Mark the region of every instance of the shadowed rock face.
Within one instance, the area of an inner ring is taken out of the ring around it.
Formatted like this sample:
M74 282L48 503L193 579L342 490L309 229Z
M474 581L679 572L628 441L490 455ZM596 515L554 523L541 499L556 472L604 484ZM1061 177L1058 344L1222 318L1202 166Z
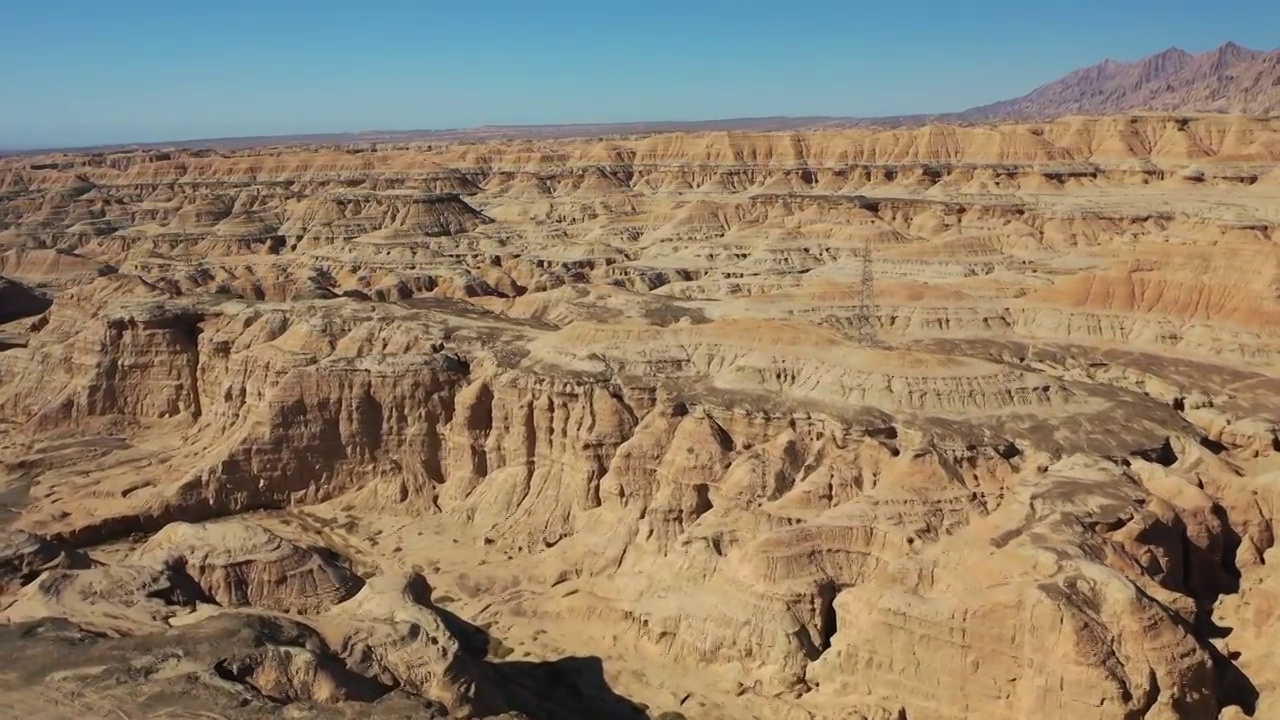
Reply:
M23 284L0 276L0 323L4 323L41 314L51 306L51 301L46 297Z
M1276 706L1273 654L1262 631L1272 619L1277 383L1275 208L1280 206L1276 123L1242 118L1109 117L994 127L785 134L666 135L605 141L528 141L346 152L330 148L81 155L0 160L0 270L52 304L0 331L0 521L12 528L0 550L0 640L20 658L46 656L0 686L11 707L34 707L77 687L78 713L191 712L199 702L237 716L291 703L326 717L402 716L615 717L1058 719L1264 716ZM865 248L872 254L874 347L855 342ZM123 663L146 693L112 691Z

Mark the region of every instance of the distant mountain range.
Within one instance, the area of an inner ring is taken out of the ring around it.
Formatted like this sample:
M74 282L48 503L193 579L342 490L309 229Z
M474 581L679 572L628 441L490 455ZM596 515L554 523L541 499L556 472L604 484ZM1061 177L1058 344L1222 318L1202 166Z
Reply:
M719 130L787 130L867 126L914 126L931 122L968 124L1025 120L1044 120L1075 114L1098 115L1148 111L1182 113L1241 113L1253 115L1280 115L1280 50L1257 51L1229 42L1212 51L1195 55L1175 47L1131 63L1110 60L1073 72L1017 98L951 113L867 118L842 117L786 116L690 121L659 121L599 124L493 126L442 130L416 130L211 139L77 148L100 151L133 148L143 149L200 147L230 149L290 144L398 143L416 141L458 142L518 137L537 138L610 136L668 132L693 132Z
M1076 71L1018 98L970 109L954 116L961 119L984 121L1019 119L1042 119L1078 114L1100 115L1137 111L1236 113L1259 115L1280 114L1280 50L1257 51L1229 42L1214 50L1196 55L1174 47L1130 64L1108 60L1097 65Z

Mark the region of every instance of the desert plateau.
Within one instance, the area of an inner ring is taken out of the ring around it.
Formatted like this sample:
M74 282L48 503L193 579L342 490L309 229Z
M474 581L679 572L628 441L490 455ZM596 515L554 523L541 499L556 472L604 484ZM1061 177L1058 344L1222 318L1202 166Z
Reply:
M994 125L658 134L629 137L30 154L0 159L0 643L0 704L27 718L455 717L788 720L1077 720L1280 717L1280 580L1273 550L1280 497L1280 120L1240 115L1133 113Z

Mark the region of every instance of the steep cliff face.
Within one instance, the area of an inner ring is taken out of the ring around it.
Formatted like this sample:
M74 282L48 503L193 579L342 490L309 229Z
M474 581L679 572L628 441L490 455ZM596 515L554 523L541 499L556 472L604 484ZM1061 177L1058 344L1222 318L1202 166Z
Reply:
M218 157L68 156L53 164L6 161L2 271L50 296L52 304L0 329L1 522L16 527L0 609L9 624L60 616L93 631L130 637L115 646L149 668L147 635L170 633L187 661L263 702L385 703L394 696L475 713L565 717L644 716L618 693L693 717L1173 718L1270 709L1268 650L1220 635L1227 624L1246 634L1266 620L1275 509L1275 380L1274 127L1240 118L1192 121L1198 151L1171 146L1176 120L1111 118L992 129L932 128L914 132L674 136L590 143L533 142L350 154L303 150ZM856 341L861 312L880 342ZM870 266L875 294L864 311L863 269Z

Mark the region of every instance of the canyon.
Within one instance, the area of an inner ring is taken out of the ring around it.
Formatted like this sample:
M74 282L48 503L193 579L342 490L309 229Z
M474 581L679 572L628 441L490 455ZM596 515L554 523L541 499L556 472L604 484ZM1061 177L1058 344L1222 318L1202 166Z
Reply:
M641 136L48 153L0 158L0 646L13 660L0 677L0 702L26 717L373 717L1105 720L1280 717L1280 673L1269 631L1280 618L1274 515L1280 507L1280 119L1144 112L1003 125L654 134Z

